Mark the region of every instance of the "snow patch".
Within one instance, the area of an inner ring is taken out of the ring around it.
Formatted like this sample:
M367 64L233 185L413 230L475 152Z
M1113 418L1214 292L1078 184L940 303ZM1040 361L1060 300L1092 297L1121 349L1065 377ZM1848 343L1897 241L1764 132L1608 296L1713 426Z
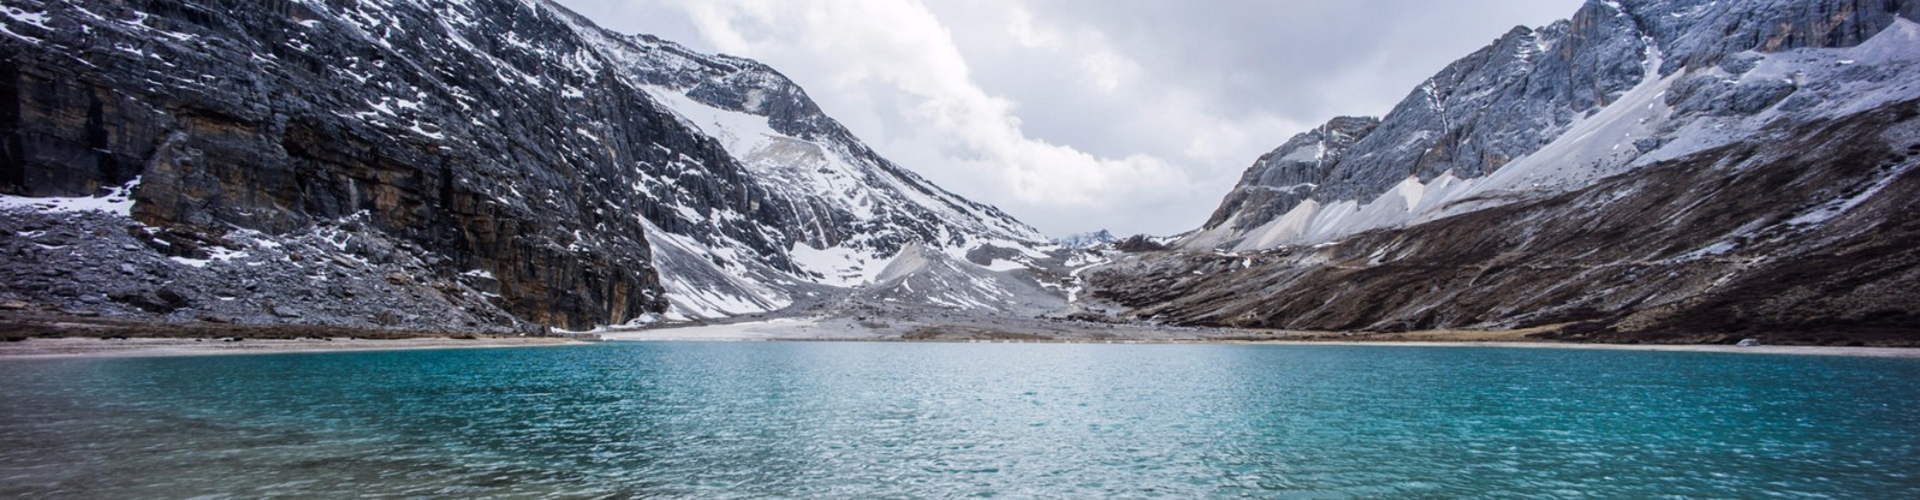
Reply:
M643 86L644 90L658 102L663 104L688 123L709 136L721 141L722 145L733 157L746 158L771 143L773 137L787 137L768 126L766 117L714 107L697 101L673 89L656 86Z
M247 251L230 249L219 246L208 246L203 248L210 257L206 259L194 259L185 257L175 256L169 258L178 263L192 267L203 268L214 262L225 262L246 257L250 255Z
M136 177L124 185L107 189L106 193L99 196L83 197L32 197L9 195L0 195L0 208L21 208L39 211L45 213L59 213L89 211L105 212L130 218L133 202L132 192L140 183L141 179Z
M738 251L721 245L710 247L689 237L664 231L642 218L652 253L652 257L671 309L662 317L674 321L720 318L775 310L789 306L793 302L787 294L749 276Z
M820 284L841 287L849 287L872 283L879 274L884 264L880 258L865 251L844 246L838 246L825 249L816 249L803 244L796 244L789 252L789 256L794 263L806 271L819 274L823 277L817 280Z

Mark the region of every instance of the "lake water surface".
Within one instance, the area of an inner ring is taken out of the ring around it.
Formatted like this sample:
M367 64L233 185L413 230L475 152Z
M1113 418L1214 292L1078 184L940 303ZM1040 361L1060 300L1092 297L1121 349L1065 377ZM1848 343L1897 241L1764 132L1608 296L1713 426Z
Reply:
M1334 346L660 342L538 348L0 362L0 498L56 498L508 496L512 497L1089 498L1126 497L1207 498L1614 498L1693 497L1920 498L1920 360L1540 349Z

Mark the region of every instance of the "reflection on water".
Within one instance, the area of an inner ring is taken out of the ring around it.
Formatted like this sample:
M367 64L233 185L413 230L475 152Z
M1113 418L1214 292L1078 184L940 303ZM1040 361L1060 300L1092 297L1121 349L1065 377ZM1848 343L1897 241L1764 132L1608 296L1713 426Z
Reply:
M0 496L82 498L325 496L700 497L1279 497L1284 498L1761 496L1920 497L1920 394L1920 362L1909 360L1521 349L1303 346L819 343L619 343L580 347L137 359L15 361L1 362Z

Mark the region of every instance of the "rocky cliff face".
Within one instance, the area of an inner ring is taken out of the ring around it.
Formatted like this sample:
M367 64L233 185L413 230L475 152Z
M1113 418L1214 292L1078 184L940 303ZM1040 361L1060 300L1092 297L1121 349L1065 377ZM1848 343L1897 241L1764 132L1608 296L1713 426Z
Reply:
M1503 206L1397 230L1366 232L1336 244L1226 254L1179 251L1143 254L1083 274L1095 298L1130 307L1135 317L1181 324L1342 331L1399 331L1464 328L1501 329L1564 325L1563 336L1590 340L1716 342L1755 336L1776 343L1864 343L1912 345L1920 331L1920 244L1913 210L1920 207L1920 101L1908 101L1840 121L1770 129L1763 141L1745 142L1603 180L1590 187L1546 199Z
M1753 134L1758 125L1780 118L1803 120L1832 118L1912 94L1900 75L1911 59L1897 54L1815 56L1820 48L1852 48L1920 13L1920 1L1591 1L1566 21L1535 29L1515 28L1490 45L1451 64L1412 92L1374 127L1346 117L1300 135L1254 164L1212 218L1182 245L1189 248L1252 249L1332 241L1367 230L1408 225L1493 206L1550 196L1590 185L1595 180L1728 143ZM1841 63L1854 56L1901 60L1880 65ZM1331 129L1349 136L1340 143L1321 140Z
M1583 6L1571 20L1538 29L1518 29L1449 67L1413 93L1377 124L1346 117L1297 137L1255 164L1205 227L1180 242L1188 250L1142 254L1084 273L1090 297L1129 307L1136 318L1191 324L1325 330L1403 330L1561 326L1564 336L1607 340L1714 341L1745 335L1790 342L1910 343L1920 331L1920 297L1914 297L1917 235L1911 231L1915 156L1920 150L1920 31L1914 2L1595 2Z
M851 286L870 282L901 249L923 244L958 256L988 245L1029 248L1045 243L1036 231L995 209L951 194L881 157L816 107L799 87L769 67L747 59L697 54L670 42L647 36L617 37L584 28L586 20L573 18L582 32L602 34L593 41L607 59L640 82L639 86L684 124L713 139L750 174L750 179L771 192L765 201L749 203L745 210L783 214L782 222L758 226L784 244L776 254L783 261L748 257L758 252L751 241L701 229L714 217L728 218L730 214L679 210L652 217L667 236L656 252L673 309L669 317L717 317L777 309L791 305L799 298L820 294L812 285ZM668 178L643 178L645 191L680 194L684 187Z
M1268 223L1304 202L1308 202L1326 178L1332 167L1339 164L1356 142L1370 134L1380 123L1378 119L1369 117L1339 117L1313 130L1297 135L1281 146L1257 159L1204 225L1205 228L1227 227L1229 231L1244 232Z
M229 265L221 256L329 233L349 222L361 239L346 238L334 249L303 244L301 261L399 262L440 299L401 301L414 288L367 287L361 301L445 305L413 316L489 317L497 325L582 328L695 311L726 314L716 302L747 310L777 307L795 288L829 280L808 257L824 252L847 262L880 257L916 241L944 247L990 240L1038 240L1031 230L995 210L960 199L881 159L824 114L794 84L754 61L695 54L657 39L609 33L545 1L253 0L7 1L0 34L0 193L17 197L84 197L131 184L133 232L152 251L182 261ZM132 271L152 295L161 287L191 303L239 302L234 311L264 311L304 299L316 311L334 296L232 291L222 280L146 279L173 272L150 266ZM65 296L9 283L6 295L34 303L83 305L94 289ZM745 117L773 133L750 137L697 119L710 109ZM8 267L57 266L75 255L15 256ZM293 273L251 289L299 290L311 274ZM357 309L330 316L328 322L377 324ZM815 173L836 168L836 184L846 191L830 191ZM304 321L262 313L239 320ZM123 301L108 301L108 312L136 310ZM32 210L33 200L16 197L13 210ZM698 290L719 290L720 296L688 298ZM444 328L426 321L398 326Z

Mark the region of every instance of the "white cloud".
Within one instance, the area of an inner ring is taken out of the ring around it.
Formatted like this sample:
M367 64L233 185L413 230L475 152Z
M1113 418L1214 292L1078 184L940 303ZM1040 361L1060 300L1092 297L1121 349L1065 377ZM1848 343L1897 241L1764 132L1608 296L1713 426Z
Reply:
M1054 33L1046 32L1036 29L1032 14L1027 9L1016 6L1008 11L1007 33L1025 47L1033 48L1057 46L1059 39Z

